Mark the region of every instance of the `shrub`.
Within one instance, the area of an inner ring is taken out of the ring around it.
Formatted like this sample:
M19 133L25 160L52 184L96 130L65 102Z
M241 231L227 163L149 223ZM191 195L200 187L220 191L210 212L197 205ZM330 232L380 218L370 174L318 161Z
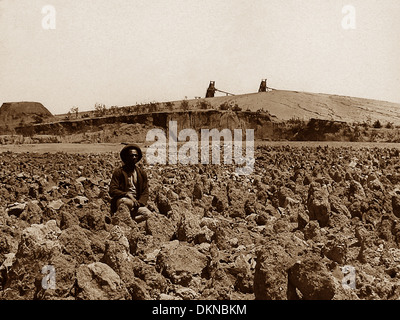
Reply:
M110 114L114 115L118 115L119 113L119 107L117 106L111 106L109 110L110 112Z
M378 120L376 120L373 125L373 127L378 129L383 127L382 126L382 125L380 121Z
M171 102L166 102L165 106L167 110L172 111L173 109L174 104Z
M159 111L159 103L157 102L151 102L148 106L148 110L150 113Z
M394 124L391 122L387 122L386 126L385 127L385 128L390 129L394 129Z
M184 101L183 99L180 105L180 108L185 111L189 110L189 104L187 100L185 99Z
M200 101L199 100L196 106L198 108L202 110L210 109L211 108L211 104L207 101L203 100Z
M219 107L219 109L223 111L228 110L229 110L230 106L228 102L226 102L222 103Z
M242 111L242 108L237 105L239 104L235 104L232 108L232 111L239 112L237 111Z

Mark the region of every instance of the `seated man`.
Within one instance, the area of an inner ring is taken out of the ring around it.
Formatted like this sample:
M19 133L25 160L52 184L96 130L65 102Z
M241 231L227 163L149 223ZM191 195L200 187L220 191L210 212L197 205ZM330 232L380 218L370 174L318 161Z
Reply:
M109 188L109 194L111 197L111 213L112 215L117 211L121 204L127 205L131 212L131 217L146 215L152 212L146 207L149 195L147 172L140 168L135 165L142 159L142 152L139 146L131 143L123 148L120 153L120 157L124 164L122 167L116 169L113 173Z

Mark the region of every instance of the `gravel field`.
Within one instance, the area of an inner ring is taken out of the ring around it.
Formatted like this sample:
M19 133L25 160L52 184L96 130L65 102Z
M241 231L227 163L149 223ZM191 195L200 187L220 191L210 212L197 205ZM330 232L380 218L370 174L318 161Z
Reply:
M269 142L256 146L254 171L248 176L237 176L234 165L151 165L143 163L149 175L150 189L149 208L153 214L139 221L132 220L128 212L120 210L112 218L109 213L108 186L113 168L121 164L117 154L122 145L17 145L10 151L9 146L0 146L0 299L76 299L80 300L105 299L165 300L228 299L250 300L323 299L365 300L400 299L400 158L398 145L366 144Z

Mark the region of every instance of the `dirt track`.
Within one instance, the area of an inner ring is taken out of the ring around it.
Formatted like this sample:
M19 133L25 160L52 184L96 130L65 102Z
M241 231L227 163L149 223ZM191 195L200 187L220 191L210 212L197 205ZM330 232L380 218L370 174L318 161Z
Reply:
M46 153L64 152L69 153L99 153L112 152L117 151L121 149L121 144L72 144L51 143L47 144L31 144L9 145L0 145L0 152L5 152L9 151L19 153L29 152Z
M26 152L47 153L53 153L60 152L84 154L89 153L97 153L118 152L121 148L121 144L113 143L85 144L67 143L50 143L46 144L28 144L6 145L0 145L0 152L11 152L22 153ZM254 146L277 146L306 147L327 146L335 148L338 147L351 147L359 149L360 148L400 148L400 143L381 143L359 142L338 142L326 141L318 142L306 141L302 142L292 141L282 141L260 142L256 141Z

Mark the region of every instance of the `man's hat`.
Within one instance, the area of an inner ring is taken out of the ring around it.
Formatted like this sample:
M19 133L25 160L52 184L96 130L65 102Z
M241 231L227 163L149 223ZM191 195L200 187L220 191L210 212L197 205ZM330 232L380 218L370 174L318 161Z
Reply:
M128 144L121 150L120 155L121 160L125 163L126 163L126 155L129 150L133 149L137 150L138 154L138 160L136 161L140 161L142 158L142 152L139 146L135 144Z

